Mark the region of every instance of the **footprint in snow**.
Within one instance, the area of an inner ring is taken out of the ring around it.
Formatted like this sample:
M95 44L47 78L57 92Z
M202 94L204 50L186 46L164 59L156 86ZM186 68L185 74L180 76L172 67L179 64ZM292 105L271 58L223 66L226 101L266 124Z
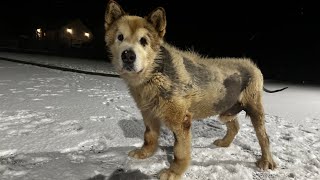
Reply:
M69 121L65 121L58 124L53 128L52 128L54 132L59 132L59 134L66 135L74 134L75 133L79 133L83 131L83 127L82 126L79 122L78 120L67 120Z

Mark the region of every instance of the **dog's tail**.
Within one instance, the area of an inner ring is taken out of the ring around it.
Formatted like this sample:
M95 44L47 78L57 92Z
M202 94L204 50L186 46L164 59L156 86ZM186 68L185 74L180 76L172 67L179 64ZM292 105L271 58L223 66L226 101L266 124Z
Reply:
M282 91L288 88L289 87L280 88L282 89L273 90L269 90L264 87L263 86L263 90L268 93L274 93Z

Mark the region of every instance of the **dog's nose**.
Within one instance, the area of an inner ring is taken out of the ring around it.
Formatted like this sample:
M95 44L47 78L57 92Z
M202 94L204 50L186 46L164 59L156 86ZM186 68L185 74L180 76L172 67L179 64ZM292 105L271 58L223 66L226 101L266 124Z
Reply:
M121 55L122 61L126 64L132 64L136 59L136 55L133 50L130 49L128 50L123 51Z

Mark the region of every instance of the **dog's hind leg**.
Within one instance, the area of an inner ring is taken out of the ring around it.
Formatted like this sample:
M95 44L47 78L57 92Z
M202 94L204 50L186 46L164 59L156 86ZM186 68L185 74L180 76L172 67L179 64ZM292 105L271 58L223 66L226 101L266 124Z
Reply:
M261 159L257 161L257 166L264 170L276 168L276 164L273 160L270 150L269 140L268 136L266 132L264 117L264 112L263 107L261 101L261 95L257 95L256 102L252 102L248 104L247 105L246 110L245 110L250 117L251 121L253 125L260 145L262 153L262 155Z
M175 139L174 148L174 158L173 162L171 162L169 169L165 169L160 172L160 180L176 180L180 179L182 175L187 169L189 165L191 158L191 123L192 117L191 113L187 112L184 116L177 116L175 117L179 118L179 123L172 123L172 121L166 125L173 131Z
M153 155L156 150L158 146L158 140L160 129L160 124L159 120L150 117L146 114L142 113L144 120L145 128L144 138L144 142L143 146L139 149L131 150L133 151L129 152L129 156L139 159L144 159L149 157Z
M228 147L232 142L237 134L239 130L239 125L238 121L237 116L238 113L243 110L243 107L241 103L240 102L236 102L231 108L224 112L219 115L219 117L220 121L226 123L227 128L227 132L223 139L217 139L213 144L217 146L224 147Z
M220 147L228 147L232 142L237 134L239 130L239 124L236 116L228 117L230 116L221 116L221 114L219 118L223 121L224 119L228 119L229 121L226 122L227 129L227 133L226 134L223 138L224 139L219 139L215 140L213 144Z

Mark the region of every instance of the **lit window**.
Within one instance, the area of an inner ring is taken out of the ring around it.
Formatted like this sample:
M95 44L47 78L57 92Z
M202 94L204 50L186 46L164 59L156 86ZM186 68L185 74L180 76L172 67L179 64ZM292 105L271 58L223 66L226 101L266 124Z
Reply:
M68 28L67 27L66 32L72 34L73 32L74 31L70 28Z
M37 28L39 29L36 29L36 37L40 39L41 37L42 39L42 32L41 28Z
M86 32L85 31L84 36L85 36L89 38L90 36L90 34Z

